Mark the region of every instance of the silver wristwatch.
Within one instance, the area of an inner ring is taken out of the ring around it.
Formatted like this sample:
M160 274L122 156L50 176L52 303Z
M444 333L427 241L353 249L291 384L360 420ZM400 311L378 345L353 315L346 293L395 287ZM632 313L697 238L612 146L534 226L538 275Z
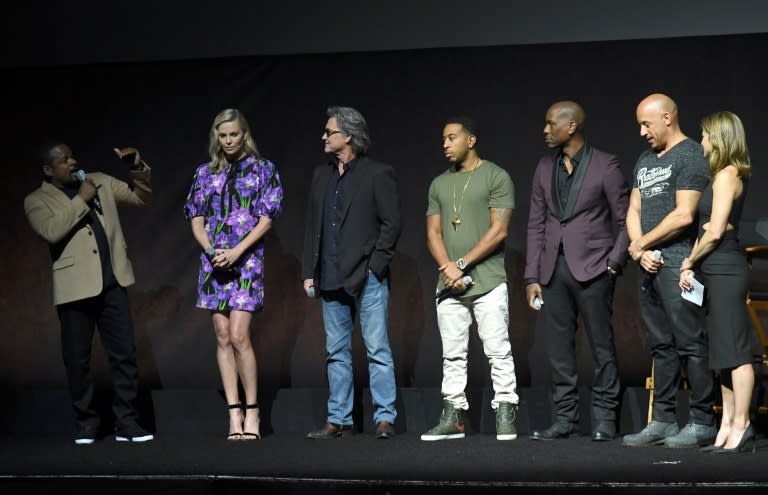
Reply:
M209 247L205 249L205 254L210 258L212 258L216 256L216 251L214 247L213 246L209 246Z
M463 258L459 258L456 260L456 264L459 269L463 271L465 270L467 265L464 259Z

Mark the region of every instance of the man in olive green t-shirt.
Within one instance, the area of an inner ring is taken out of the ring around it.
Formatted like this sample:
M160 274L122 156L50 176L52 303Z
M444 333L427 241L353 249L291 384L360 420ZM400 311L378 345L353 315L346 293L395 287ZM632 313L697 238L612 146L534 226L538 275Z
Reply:
M442 381L443 409L439 424L422 435L423 441L465 438L466 411L470 408L466 396L469 329L474 317L477 322L478 333L491 366L491 377L495 394L491 404L496 414L497 440L511 440L517 437L515 421L519 399L516 390L516 378L508 331L509 318L507 281L504 263L504 244L514 203L514 187L509 174L497 165L478 156L475 122L465 117L459 117L448 121L443 130L443 150L452 166L433 180L430 187L427 214L427 244L439 270L436 289L437 319L443 347L443 377Z

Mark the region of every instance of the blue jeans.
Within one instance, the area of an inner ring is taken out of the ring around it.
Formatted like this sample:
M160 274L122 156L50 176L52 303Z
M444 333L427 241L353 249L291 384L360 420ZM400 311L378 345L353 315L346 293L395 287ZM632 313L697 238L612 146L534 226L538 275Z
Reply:
M322 293L323 317L326 335L327 369L329 388L328 411L328 422L341 425L351 425L353 405L352 335L354 328L355 313L359 310L360 323L363 340L366 348L372 400L374 408L373 419L375 423L383 421L394 423L397 415L395 408L396 390L393 359L388 339L387 329L389 288L387 280L380 281L369 271L367 280L359 297L355 298L346 293L343 289Z

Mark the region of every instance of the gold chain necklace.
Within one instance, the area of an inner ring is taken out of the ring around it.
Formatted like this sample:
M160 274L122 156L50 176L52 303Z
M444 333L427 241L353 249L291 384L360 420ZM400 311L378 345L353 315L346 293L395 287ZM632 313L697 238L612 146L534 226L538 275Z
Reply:
M450 221L453 225L455 232L461 223L460 214L463 205L464 195L471 180L473 176L475 171L478 167L482 161L479 157L477 162L473 168L471 173L465 184L461 194L460 203L457 209L456 202L456 179L454 179L453 188L453 204L454 218Z

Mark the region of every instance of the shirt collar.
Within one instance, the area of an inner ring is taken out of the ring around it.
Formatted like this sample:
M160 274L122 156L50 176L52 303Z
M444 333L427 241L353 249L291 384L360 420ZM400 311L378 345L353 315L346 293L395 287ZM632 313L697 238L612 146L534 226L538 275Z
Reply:
M570 160L573 168L575 168L579 164L582 159L585 152L586 144L585 142L578 151L574 155ZM558 153L557 158L558 163L562 163L565 156L561 149Z
M344 164L344 168L345 172L349 171L355 166L357 162L360 157L358 155L350 161ZM339 162L337 158L334 157L329 159L327 163L328 167L336 170Z

